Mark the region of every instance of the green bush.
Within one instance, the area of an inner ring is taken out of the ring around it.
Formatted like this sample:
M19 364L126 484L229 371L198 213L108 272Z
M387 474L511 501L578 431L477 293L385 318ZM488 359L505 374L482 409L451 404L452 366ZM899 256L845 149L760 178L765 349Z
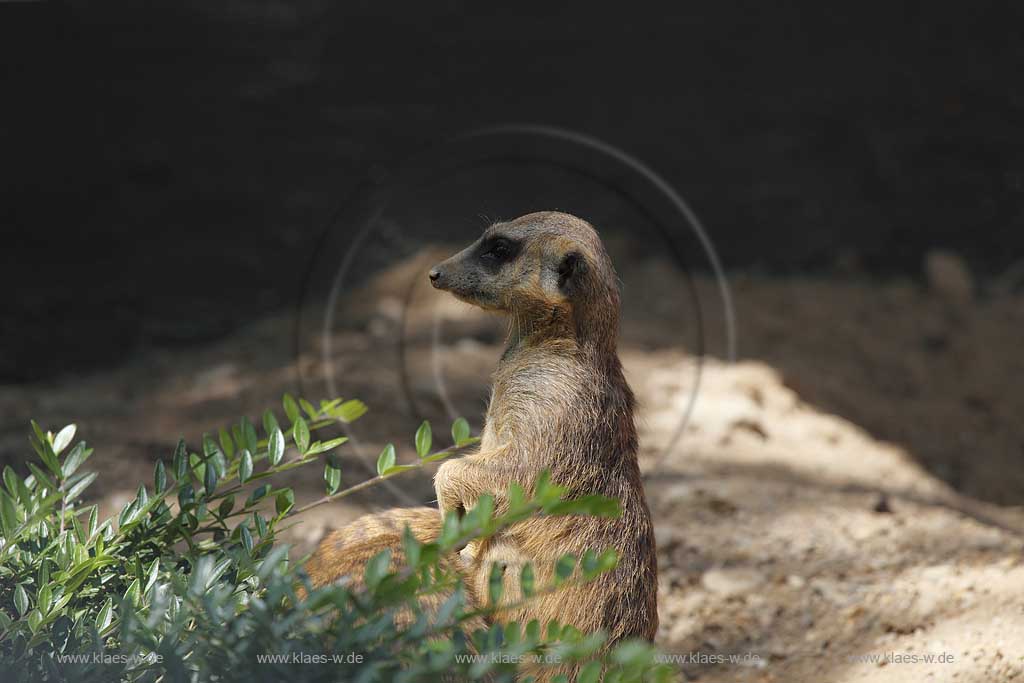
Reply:
M653 650L647 643L627 642L596 658L604 637L553 624L507 624L465 633L467 620L492 613L502 585L494 580L487 608L467 606L458 578L438 559L470 539L488 536L532 514L617 514L617 502L595 497L566 501L563 490L543 479L530 499L513 486L509 513L494 518L489 497L462 518L448 517L438 543L420 544L407 533L404 544L408 564L392 574L386 552L369 562L360 589L336 585L296 596L304 575L275 535L302 512L401 473L444 458L475 442L464 419L452 425L453 445L433 453L430 425L424 422L414 437L418 462L396 465L394 446L388 445L378 458L378 476L344 490L332 452L344 443L344 437L315 440L312 435L358 418L367 408L358 401L328 401L317 406L285 396L286 429L271 410L262 416L262 435L248 419L203 440L198 454L179 441L169 461L156 463L152 486L140 485L135 498L113 519L99 520L97 505L81 505L80 498L97 475L80 469L93 452L82 441L73 445L74 424L52 435L34 423L30 440L40 462L27 462L31 474L24 478L7 466L0 491L0 656L4 680L23 681L321 681L515 680L515 663L531 657L584 662L579 681L666 680L669 671L653 664ZM325 497L297 508L292 490L272 484L277 474L316 462L324 466ZM607 551L559 561L559 581L587 581L615 565L615 554ZM424 614L416 598L438 590L452 594L437 613ZM533 587L529 570L523 576L524 596L558 587ZM393 616L403 608L415 614L410 626L397 626Z

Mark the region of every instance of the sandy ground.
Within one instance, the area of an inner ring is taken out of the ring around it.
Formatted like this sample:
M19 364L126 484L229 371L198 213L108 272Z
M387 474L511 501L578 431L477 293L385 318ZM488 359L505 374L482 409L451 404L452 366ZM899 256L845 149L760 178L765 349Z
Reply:
M709 357L699 364L685 322L682 281L661 263L651 261L623 271L625 314L621 355L640 401L641 457L657 528L661 626L657 643L679 663L686 681L1024 681L1024 532L1022 446L1019 334L1024 317L1024 298L1011 292L902 282L872 283L855 273L830 279L782 280L747 274L733 276L741 361L725 362L722 311L714 305L716 283L696 277ZM139 481L150 481L155 458L168 457L179 434L198 444L201 434L246 414L254 418L286 392L304 386L311 399L321 398L326 359L341 395L366 400L372 411L352 427L342 470L347 484L363 480L383 442L396 440L401 458L411 458L411 436L422 415L432 419L441 442L446 418L463 413L479 429L489 372L501 351L500 322L406 282L423 269L419 261L404 264L344 301L339 324L323 335L301 336L297 356L293 321L287 317L267 318L218 343L185 349L150 351L106 372L0 389L0 459L16 463L26 452L26 422L33 416L52 429L73 420L97 451L91 465L103 473L94 491L108 511L130 499ZM431 500L429 477L412 475L396 486L313 511L289 536L300 549L309 548L325 531L367 510ZM310 467L291 476L301 502L322 495L322 470ZM674 439L695 390L696 402L678 440Z

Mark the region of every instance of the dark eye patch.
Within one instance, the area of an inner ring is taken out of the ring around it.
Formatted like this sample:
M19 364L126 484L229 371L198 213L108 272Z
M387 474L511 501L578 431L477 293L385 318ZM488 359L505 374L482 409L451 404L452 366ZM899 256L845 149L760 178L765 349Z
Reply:
M484 261L491 264L502 264L511 261L518 255L521 246L519 242L500 235L489 237L482 241L479 250L479 257Z

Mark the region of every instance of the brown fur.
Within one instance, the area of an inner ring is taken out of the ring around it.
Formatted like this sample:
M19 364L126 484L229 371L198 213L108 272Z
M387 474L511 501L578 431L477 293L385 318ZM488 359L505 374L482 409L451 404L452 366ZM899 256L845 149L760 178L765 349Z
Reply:
M331 533L323 539L304 567L315 589L343 579L349 587L362 587L365 567L369 560L385 549L391 552L390 571L398 571L405 563L405 554L402 539L405 527L409 527L416 539L423 543L433 542L440 536L442 519L435 508L422 507L406 509L394 509L361 517L344 527ZM429 613L437 610L452 593L441 591L421 596L420 606ZM445 567L460 575L463 570L463 561L457 555L444 559ZM409 625L415 617L409 610L402 610L396 616L396 623L400 626ZM471 608L478 604L472 584L467 582L465 586L467 604ZM469 631L486 626L481 619L475 619L466 624Z
M434 477L440 511L470 509L483 493L494 494L497 514L507 507L505 492L513 481L531 493L540 472L549 469L553 482L567 488L569 497L598 494L619 499L623 512L621 518L537 517L518 523L488 541L471 543L463 552L465 577L474 594L484 595L492 562L505 565L505 604L518 600L521 565L533 563L539 588L551 583L555 561L566 552L580 557L586 549L614 548L621 558L616 569L593 582L541 596L502 613L502 620L525 622L534 619L572 624L583 631L606 630L611 643L630 636L653 640L657 627L655 546L650 515L643 492L638 464L633 395L624 377L617 353L619 298L617 277L598 235L586 221L563 213L545 211L491 226L477 242L436 267L430 274L435 286L483 308L508 313L510 320L509 344L496 370L480 448L471 455L444 463ZM401 520L414 522L413 531L426 540L439 529L440 514L427 508L366 518L329 538L313 558L311 572L327 582L357 566L352 544L371 544L380 548L401 539ZM571 669L538 672L543 680Z

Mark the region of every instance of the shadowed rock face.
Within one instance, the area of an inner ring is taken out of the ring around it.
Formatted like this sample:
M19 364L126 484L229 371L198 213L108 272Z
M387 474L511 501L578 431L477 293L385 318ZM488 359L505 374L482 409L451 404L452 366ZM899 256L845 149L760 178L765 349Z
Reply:
M1019 206L1024 183L1016 81L1024 48L1012 32L1021 22L1019 5L987 6L966 15L957 3L930 3L923 9L857 6L840 15L820 3L756 10L739 3L706 3L629 17L585 3L552 10L550 15L488 13L472 6L406 10L308 0L295 3L106 3L101 7L23 3L6 7L0 38L8 49L3 127L6 244L0 253L8 294L0 340L0 378L22 381L119 359L127 349L198 342L221 336L254 312L291 307L321 227L337 204L367 173L456 132L500 121L537 121L573 128L604 138L645 160L679 188L710 227L728 264L791 270L821 269L839 256L879 272L918 272L923 251L936 244L963 253L980 273L999 272L1024 252ZM464 206L470 190L460 195L463 213L494 212L495 206Z

